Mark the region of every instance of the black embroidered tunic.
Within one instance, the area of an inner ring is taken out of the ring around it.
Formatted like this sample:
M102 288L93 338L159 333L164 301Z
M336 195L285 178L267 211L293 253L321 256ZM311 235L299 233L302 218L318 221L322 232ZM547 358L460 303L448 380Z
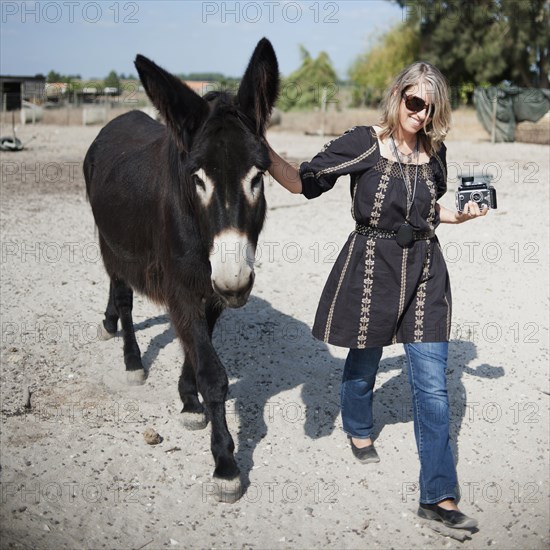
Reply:
M337 346L356 348L385 346L393 343L431 342L448 341L451 321L451 293L448 272L437 237L414 241L410 247L401 248L394 239L375 237L353 231L348 238L333 267L322 293L312 332L316 338ZM405 221L407 208L407 191L414 182L416 165L401 165L406 177L404 182L398 163L381 156L377 137L372 127L358 126L332 141L309 162L301 163L300 172L304 195L309 199L317 197L332 188L339 176L350 174L352 197L352 215L357 224L381 230L397 231ZM435 208L436 202L446 191L446 149L444 145L427 163L419 165L417 187L409 221L416 230L436 229L440 220Z

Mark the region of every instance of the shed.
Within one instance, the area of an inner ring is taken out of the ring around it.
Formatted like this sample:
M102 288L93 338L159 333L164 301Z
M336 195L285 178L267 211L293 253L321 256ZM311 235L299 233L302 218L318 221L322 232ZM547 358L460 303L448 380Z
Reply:
M21 109L23 99L34 103L41 102L45 99L45 89L46 79L43 75L29 76L16 76L0 75L0 111L12 111Z

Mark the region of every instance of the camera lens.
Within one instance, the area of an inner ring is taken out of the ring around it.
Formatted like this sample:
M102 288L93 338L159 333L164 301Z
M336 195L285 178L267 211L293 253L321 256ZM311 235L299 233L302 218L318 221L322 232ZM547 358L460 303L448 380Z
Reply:
M472 192L471 196L471 200L477 203L482 202L483 197L482 193L478 192Z

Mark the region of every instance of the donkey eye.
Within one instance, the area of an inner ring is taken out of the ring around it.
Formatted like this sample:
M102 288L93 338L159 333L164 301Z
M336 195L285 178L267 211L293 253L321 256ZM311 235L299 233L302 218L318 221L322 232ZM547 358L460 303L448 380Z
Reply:
M256 189L262 185L263 181L264 172L259 172L252 178L251 183L251 185L252 189Z
M193 177L195 185L196 185L202 189L204 191L206 191L206 186L204 182L198 175L194 174Z
M257 191L258 191L262 188L263 184L263 178L264 174L263 172L259 172L252 178L251 183L251 187L252 195L255 196Z
M213 183L210 179L206 174L203 169L198 169L193 175L193 182L195 183L197 194L200 200L204 206L208 206L210 203L213 195L214 189Z
M241 181L242 189L250 204L254 204L261 194L263 186L263 181L264 171L259 171L258 168L253 166L243 178Z

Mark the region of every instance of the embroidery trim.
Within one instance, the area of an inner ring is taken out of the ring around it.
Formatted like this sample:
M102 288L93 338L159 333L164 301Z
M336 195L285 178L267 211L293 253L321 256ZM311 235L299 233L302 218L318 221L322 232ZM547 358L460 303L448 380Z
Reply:
M330 173L346 168L355 164L363 160L372 154L376 147L375 143L371 148L364 152L362 154L355 158L337 165L323 169L314 174L317 180L322 175Z
M388 163L384 172L381 177L375 196L369 225L373 227L377 227L380 219L382 206L387 191L391 169L391 165Z
M427 248L426 256L422 270L421 282L418 286L417 291L415 313L414 341L422 341L424 330L424 320L427 282L428 280L431 261L431 248L429 245Z
M365 267L363 285L363 296L361 302L361 316L359 320L357 343L357 348L365 348L366 346L368 328L370 316L370 309L372 298L373 275L375 262L375 249L376 239L370 238L366 240L365 261Z
M421 174L423 175L429 190L431 197L430 208L428 216L426 221L429 225L432 230L433 228L433 222L436 214L435 210L435 206L437 201L437 190L434 182L431 178L432 174L433 176L431 169L426 168L425 173Z
M344 266L340 275L339 281L330 307L325 329L324 341L328 343L334 312L335 307L340 290L351 258L354 246L356 240L357 234L354 234L353 238L350 245Z

